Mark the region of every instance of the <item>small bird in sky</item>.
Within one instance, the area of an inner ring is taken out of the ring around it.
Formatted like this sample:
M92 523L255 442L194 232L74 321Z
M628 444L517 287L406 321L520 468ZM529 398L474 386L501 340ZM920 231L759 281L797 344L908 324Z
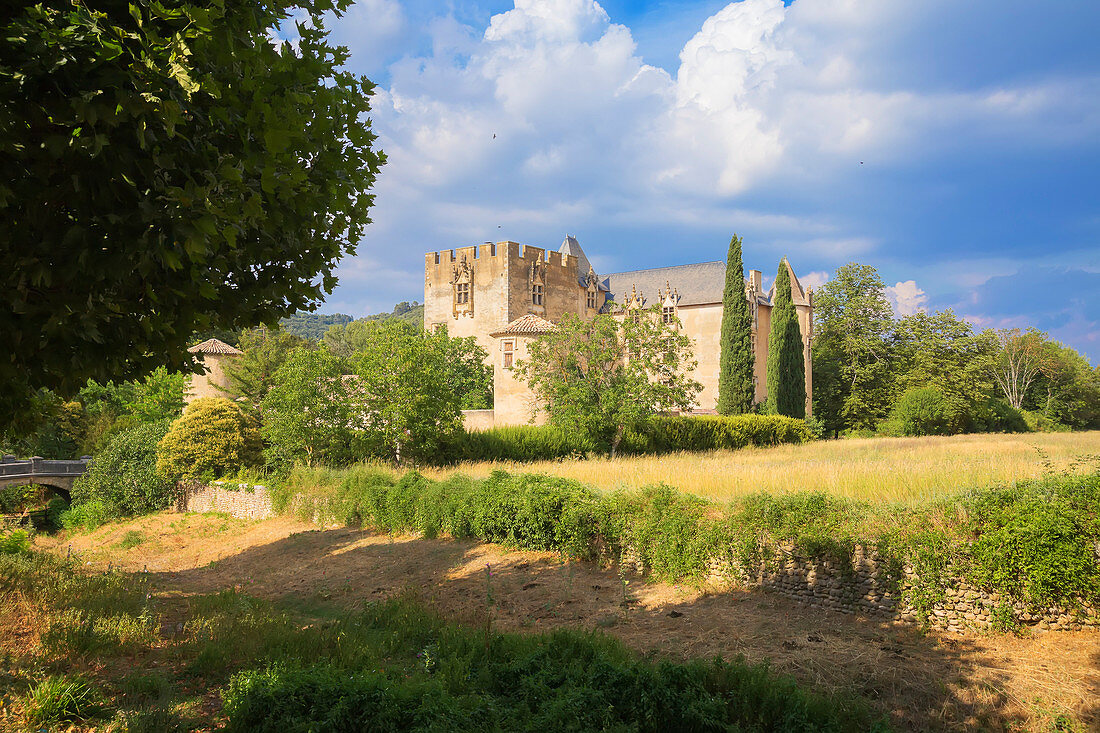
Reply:
M494 133L492 137L494 139L496 139L497 135Z

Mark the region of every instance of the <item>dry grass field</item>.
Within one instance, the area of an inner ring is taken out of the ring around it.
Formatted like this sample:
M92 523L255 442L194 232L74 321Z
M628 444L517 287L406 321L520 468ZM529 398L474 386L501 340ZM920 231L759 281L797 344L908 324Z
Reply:
M759 491L774 493L816 490L843 497L878 502L915 503L947 496L966 488L977 488L1038 477L1051 472L1100 470L1100 431L1072 433L1040 434L992 434L913 438L879 438L821 441L806 445L718 452L522 464L502 463L473 463L428 473L437 477L456 473L485 478L492 470L543 473L571 478L602 489L632 488L662 482L689 493L724 502Z

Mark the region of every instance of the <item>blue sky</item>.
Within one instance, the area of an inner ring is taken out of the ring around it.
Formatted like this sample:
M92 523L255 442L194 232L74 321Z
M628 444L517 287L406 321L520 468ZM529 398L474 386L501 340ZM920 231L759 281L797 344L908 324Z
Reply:
M378 83L371 122L390 161L378 181L373 219L357 255L340 264L340 284L321 310L359 315L388 309L397 301L423 299L423 252L503 239L556 248L567 233L575 234L600 272L721 259L733 231L745 237L745 267L774 272L780 257L788 255L798 274L815 286L846 261L871 264L880 271L899 312L951 307L980 326L1038 326L1100 364L1100 43L1100 3L993 0L819 0L718 2L531 0L513 2L361 0L344 17L328 22L335 39L351 49L351 68Z

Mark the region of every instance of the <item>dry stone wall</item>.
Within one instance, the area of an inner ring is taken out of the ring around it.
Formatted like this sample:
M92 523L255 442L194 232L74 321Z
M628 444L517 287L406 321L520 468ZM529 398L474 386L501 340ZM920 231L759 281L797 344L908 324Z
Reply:
M819 608L846 614L862 614L911 623L921 623L923 613L906 601L921 581L911 566L904 567L900 577L875 554L874 548L857 545L850 561L801 557L791 546L781 547L777 558L749 567L732 555L716 558L710 564L710 579L717 582L766 589ZM947 581L941 597L930 603L927 622L932 628L950 631L989 629L997 620L1042 630L1100 630L1100 609L1089 607L1077 610L1062 608L1029 609L1021 602L1005 602L1000 595L974 586L947 567ZM178 511L203 512L223 512L242 519L265 519L275 515L267 488L259 485L190 482L181 485L176 507ZM607 560L616 561L625 572L643 576L647 571L641 554L628 548L619 558L611 558L605 548L601 553Z
M767 589L813 606L848 614L859 613L913 623L922 622L923 613L909 602L921 580L912 566L904 566L900 577L875 555L873 548L856 545L851 562L798 556L790 546L781 548L778 559L748 568L733 558L717 558L710 565L711 579ZM950 631L989 629L997 622L1045 630L1072 629L1100 630L1100 612L1091 607L1075 610L1057 607L1030 610L1021 602L1006 602L999 593L985 591L969 583L948 566L941 596L928 604L927 623L933 628Z
M219 512L243 519L265 519L275 516L270 495L266 487L261 485L229 484L218 482L207 484L200 482L187 482L179 484L175 510L182 512Z

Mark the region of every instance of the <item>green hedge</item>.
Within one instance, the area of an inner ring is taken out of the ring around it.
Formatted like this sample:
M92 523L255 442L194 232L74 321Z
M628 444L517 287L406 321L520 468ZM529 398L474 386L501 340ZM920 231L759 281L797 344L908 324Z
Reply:
M802 443L811 440L812 436L804 421L782 416L749 414L734 416L657 416L648 421L642 429L627 431L619 452L626 454L659 454L683 451L703 451L751 447L767 447L788 443ZM447 462L456 463L471 461L509 461L522 462L574 458L593 453L597 449L577 434L552 425L542 426L514 426L462 433L446 450Z
M964 494L952 499L918 507L890 507L834 498L821 493L751 496L724 507L659 485L628 492L600 493L572 480L552 476L495 472L485 481L456 476L437 482L412 471L398 478L377 469L359 468L322 474L328 485L311 490L308 476L296 475L274 489L277 510L286 511L295 505L303 518L397 531L474 538L530 549L559 552L580 559L624 558L641 561L656 578L673 581L704 579L714 558L729 558L752 566L777 560L788 545L799 555L850 563L856 544L874 545L897 581L904 563L914 564L924 584L908 600L925 611L943 591L947 567L983 587L1034 608L1056 605L1072 608L1100 604L1100 567L1093 549L1100 540L1100 474L1050 478Z

